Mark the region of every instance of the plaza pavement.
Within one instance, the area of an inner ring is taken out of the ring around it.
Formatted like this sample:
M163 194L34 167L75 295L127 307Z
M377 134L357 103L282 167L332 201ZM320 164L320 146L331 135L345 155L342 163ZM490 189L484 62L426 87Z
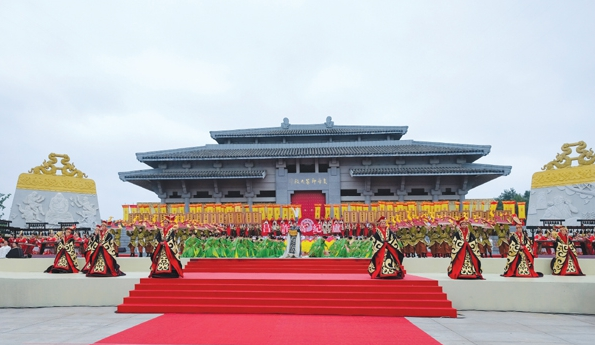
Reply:
M538 313L462 311L457 319L443 318L407 318L413 323L443 344L521 344L525 345L534 344L592 344L595 340L595 315L542 314ZM0 344L27 344L31 345L66 344L90 344L151 319L160 314L118 314L115 307L51 307L47 308L0 308Z

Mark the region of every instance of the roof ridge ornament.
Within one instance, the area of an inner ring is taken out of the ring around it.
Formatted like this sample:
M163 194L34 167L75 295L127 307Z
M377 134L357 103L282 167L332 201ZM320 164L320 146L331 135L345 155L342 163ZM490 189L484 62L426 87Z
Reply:
M326 122L324 123L327 129L328 128L332 128L334 125L334 121L332 121L332 117L331 116L327 116L326 118Z
M283 123L282 121L281 127L284 129L289 129L290 125L289 120L286 116L284 119L283 117Z
M566 168L572 167L572 162L577 161L579 166L591 165L595 163L595 154L592 149L586 150L587 145L584 141L580 141L575 143L566 143L561 146L562 153L557 154L555 159L543 166L541 170L550 170ZM569 157L572 153L572 147L576 147L576 153L580 155L576 157Z

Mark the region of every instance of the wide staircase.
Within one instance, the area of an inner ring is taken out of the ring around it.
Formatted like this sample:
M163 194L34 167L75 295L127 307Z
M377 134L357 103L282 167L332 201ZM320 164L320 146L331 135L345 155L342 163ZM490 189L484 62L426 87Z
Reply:
M403 280L389 280L371 279L367 273L368 260L356 259L199 259L190 261L185 268L183 279L157 279L143 278L118 307L118 312L127 313L214 313L237 314L305 314L338 315L402 316L456 317L456 311L436 281L408 275Z

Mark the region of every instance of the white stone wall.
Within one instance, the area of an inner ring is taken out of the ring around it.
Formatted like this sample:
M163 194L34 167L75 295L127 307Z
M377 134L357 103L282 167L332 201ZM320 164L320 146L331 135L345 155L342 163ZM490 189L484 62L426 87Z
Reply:
M564 225L580 225L577 219L595 219L595 180L594 182L575 185L558 186L532 189L529 202L529 208L527 211L527 225L532 226L541 225L540 219L565 219Z

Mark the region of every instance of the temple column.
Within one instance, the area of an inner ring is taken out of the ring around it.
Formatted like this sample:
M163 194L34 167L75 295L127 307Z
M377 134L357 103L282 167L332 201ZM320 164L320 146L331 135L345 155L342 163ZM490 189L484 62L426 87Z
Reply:
M223 196L222 193L223 192L220 192L218 188L218 184L217 180L214 180L214 189L213 198L215 199L215 203L217 204L221 204L221 200Z
M276 190L276 203L281 205L290 203L290 194L289 187L288 172L286 168L286 161L282 159L279 159L276 164L275 188Z
M253 191L253 184L252 180L247 179L246 182L246 192L245 196L247 199L247 201L250 211L252 211L253 199L255 197L255 193Z
M437 178L436 176L436 182L434 188L435 189L430 190L430 194L432 195L432 201L435 202L439 201L439 196L443 194L442 193L440 187L440 183L441 179L439 175Z
M396 193L398 197L399 202L403 202L405 201L405 197L407 194L407 192L405 188L405 183L406 179L405 176L402 176L401 179L400 189L398 189Z

